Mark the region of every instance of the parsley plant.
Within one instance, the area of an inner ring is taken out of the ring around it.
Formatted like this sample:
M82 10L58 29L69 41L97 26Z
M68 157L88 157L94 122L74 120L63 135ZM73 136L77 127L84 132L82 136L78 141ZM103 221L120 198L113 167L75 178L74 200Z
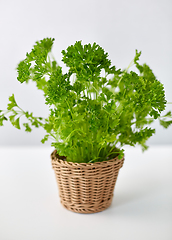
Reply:
M28 122L23 124L27 132L32 132L32 126L39 127L43 127L47 133L41 141L43 144L49 137L53 139L52 145L56 148L59 155L66 156L66 161L81 162L93 162L106 160L118 155L122 158L123 154L122 146L127 144L133 146L140 144L144 150L147 149L146 142L156 131L149 126L154 120L159 119L160 124L166 128L172 123L172 116L171 111L161 117L161 112L165 110L166 104L165 94L163 84L158 81L150 68L147 64L139 65L139 59L141 52L136 51L134 59L126 69L122 70L112 66L107 53L96 43L84 45L79 41L62 51L63 56L62 60L68 68L68 72L64 74L61 67L57 63L52 56L51 51L54 40L53 38L45 38L35 44L31 52L26 54L26 58L18 64L17 70L18 74L18 81L27 83L31 80L35 82L38 89L44 92L46 103L49 107L50 113L46 119L33 116L33 114L23 110L19 107L14 97L14 94L10 96L7 111L0 111L0 124L2 127L4 121L9 119L14 127L20 129L20 117L24 115ZM133 64L139 73L129 70Z

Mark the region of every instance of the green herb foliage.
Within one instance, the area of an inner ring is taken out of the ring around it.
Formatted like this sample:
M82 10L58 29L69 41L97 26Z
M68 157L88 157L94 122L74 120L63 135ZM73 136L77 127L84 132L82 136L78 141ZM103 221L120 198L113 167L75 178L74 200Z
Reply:
M144 150L147 149L146 141L155 133L155 129L148 127L154 120L159 119L161 125L166 128L172 123L172 116L171 111L161 117L161 112L165 110L166 102L163 84L158 81L152 71L147 64L139 65L139 59L141 52L136 51L134 59L126 69L122 70L112 66L107 53L96 43L84 45L79 41L62 51L63 56L62 60L68 68L68 72L64 74L61 67L57 63L52 56L51 51L54 39L50 38L46 38L35 43L31 52L26 54L26 58L18 64L17 70L18 74L18 81L27 83L31 80L36 82L37 88L44 92L46 103L49 107L50 113L47 119L39 117L34 117L32 113L26 112L19 107L13 95L9 98L7 111L0 111L0 125L3 125L3 121L8 120L7 113L13 126L20 129L20 117L25 116L27 120L23 125L28 133L32 131L32 126L39 127L43 127L47 133L41 141L43 144L50 136L53 140L52 145L56 148L59 155L66 156L68 161L79 162L93 162L107 160L117 155L121 158L123 154L122 146L127 144L133 146L140 144ZM137 73L128 69L133 65L137 68Z

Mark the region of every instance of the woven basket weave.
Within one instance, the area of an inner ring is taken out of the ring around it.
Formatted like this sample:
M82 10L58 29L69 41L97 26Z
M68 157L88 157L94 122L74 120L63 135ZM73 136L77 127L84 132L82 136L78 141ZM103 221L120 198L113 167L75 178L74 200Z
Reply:
M109 207L112 201L113 193L116 181L120 169L123 165L124 159L123 157L120 161L117 157L111 160L101 162L91 163L77 163L69 162L65 161L65 157L61 160L55 149L51 155L52 166L55 172L56 177L59 190L59 195L61 200L61 204L67 209L79 213L93 213L102 211Z

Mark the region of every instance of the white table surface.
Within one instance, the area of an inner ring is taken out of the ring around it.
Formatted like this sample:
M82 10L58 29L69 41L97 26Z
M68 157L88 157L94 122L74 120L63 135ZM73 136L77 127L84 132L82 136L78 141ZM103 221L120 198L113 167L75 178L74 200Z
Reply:
M125 148L125 160L124 165L119 174L112 204L108 209L100 213L88 214L80 214L71 212L62 207L59 199L57 186L54 173L51 166L50 158L50 154L53 149L45 147L40 148L34 147L0 147L0 240L83 240L168 240L172 240L172 146L152 146L143 154L140 148Z

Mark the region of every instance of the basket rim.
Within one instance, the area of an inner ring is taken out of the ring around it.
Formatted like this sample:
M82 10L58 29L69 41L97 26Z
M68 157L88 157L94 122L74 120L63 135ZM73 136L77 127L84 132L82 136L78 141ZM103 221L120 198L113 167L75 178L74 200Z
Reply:
M105 165L112 165L117 164L124 161L124 155L122 159L118 159L118 156L112 159L103 161L102 162L86 163L80 163L67 161L63 161L65 160L65 158L63 155L62 157L57 154L57 150L54 150L51 154L50 156L53 164L54 161L54 163L58 163L65 166L76 167L80 167L78 166L85 167ZM59 158L61 157L62 159Z

